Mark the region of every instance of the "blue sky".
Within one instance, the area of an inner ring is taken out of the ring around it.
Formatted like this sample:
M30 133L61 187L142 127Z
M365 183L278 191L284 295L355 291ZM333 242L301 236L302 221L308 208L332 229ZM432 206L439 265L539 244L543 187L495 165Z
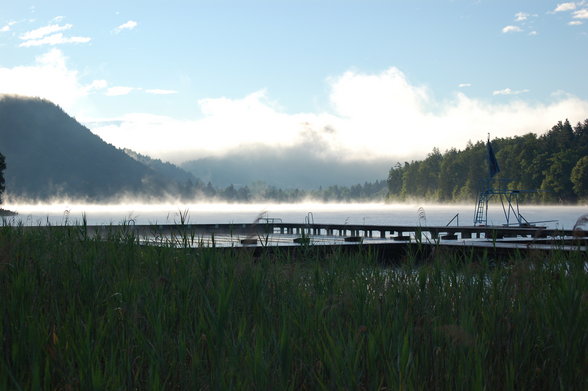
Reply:
M565 117L574 122L588 118L588 2L470 0L374 1L281 0L267 1L54 1L20 2L0 0L0 93L15 93L45 97L57 103L109 143L173 161L221 154L251 146L286 148L308 144L325 157L398 160L423 157L434 148L464 147L468 140L483 140L488 132L497 137L544 131Z

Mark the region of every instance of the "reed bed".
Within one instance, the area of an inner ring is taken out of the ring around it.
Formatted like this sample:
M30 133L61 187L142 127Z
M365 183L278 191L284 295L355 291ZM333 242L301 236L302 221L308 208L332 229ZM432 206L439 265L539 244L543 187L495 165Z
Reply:
M401 266L378 265L370 253L317 255L309 245L304 256L275 255L255 258L245 251L142 246L131 232L113 232L101 238L88 238L83 227L40 229L0 226L0 389L79 389L310 390L321 389L380 390L461 389L476 390L543 389L588 390L588 279L585 254L551 254L501 260L466 260L442 256L421 265L410 254Z

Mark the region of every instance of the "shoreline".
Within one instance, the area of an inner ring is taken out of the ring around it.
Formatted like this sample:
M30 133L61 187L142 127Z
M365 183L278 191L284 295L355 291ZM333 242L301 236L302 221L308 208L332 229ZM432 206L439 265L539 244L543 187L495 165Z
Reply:
M0 208L0 217L6 217L17 216L18 214L18 213L13 211Z

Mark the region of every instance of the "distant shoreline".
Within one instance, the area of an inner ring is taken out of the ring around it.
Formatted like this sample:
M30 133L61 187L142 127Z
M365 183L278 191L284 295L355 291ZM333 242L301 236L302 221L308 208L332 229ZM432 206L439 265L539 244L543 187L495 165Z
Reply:
M14 216L18 215L18 213L13 211L7 210L0 208L0 216L4 217L5 216Z

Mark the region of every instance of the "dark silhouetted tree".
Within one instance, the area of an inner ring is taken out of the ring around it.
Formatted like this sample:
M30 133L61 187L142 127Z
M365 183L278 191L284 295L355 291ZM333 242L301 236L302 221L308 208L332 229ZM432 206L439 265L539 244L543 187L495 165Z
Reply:
M5 182L3 173L6 166L5 162L5 158L1 153L0 156L0 203L1 205L3 201L2 197L5 189Z

